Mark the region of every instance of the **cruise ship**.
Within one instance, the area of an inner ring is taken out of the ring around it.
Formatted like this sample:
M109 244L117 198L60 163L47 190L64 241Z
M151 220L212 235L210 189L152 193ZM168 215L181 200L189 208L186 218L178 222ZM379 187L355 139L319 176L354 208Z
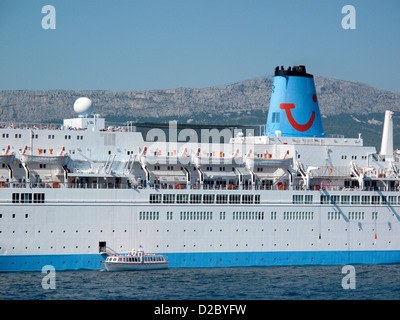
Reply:
M146 251L166 256L170 267L222 267L399 263L400 259L400 179L399 158L393 150L393 112L386 110L380 153L373 147L364 146L363 137L326 136L323 129L313 75L301 66L276 67L265 131L259 137L246 130L202 130L200 137L192 129L177 130L176 122L171 122L168 132L154 128L144 136L131 123L118 127L107 126L104 119L94 113L90 97L81 97L74 102L75 118L64 120L63 125L4 125L0 129L0 271L39 271L48 264L58 270L89 269L103 269L106 258L113 254L124 254L143 245Z

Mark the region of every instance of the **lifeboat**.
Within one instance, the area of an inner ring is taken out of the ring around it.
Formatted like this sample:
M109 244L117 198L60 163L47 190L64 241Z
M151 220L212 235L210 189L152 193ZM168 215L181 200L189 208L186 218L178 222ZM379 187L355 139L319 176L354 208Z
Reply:
M19 159L21 162L26 164L31 163L36 163L55 164L59 164L63 165L66 164L69 159L69 155L67 154L62 154L64 150L64 146L61 151L58 155L49 154L51 155L38 154L40 155L32 155L26 154L27 147L25 147L25 148L21 154L20 153Z
M13 153L11 154L0 155L0 163L2 163L11 164L15 158L15 154Z
M15 157L15 154L13 153L8 153L10 149L10 146L8 145L6 150L4 154L2 155L0 155L0 163L10 164L14 161Z
M292 162L293 158L286 157L290 154L288 150L287 152L283 158L273 158L272 159L271 154L264 154L264 157L256 157L252 154L252 150L250 150L248 154L245 158L245 163L247 168L262 167L278 167L285 168L290 166Z

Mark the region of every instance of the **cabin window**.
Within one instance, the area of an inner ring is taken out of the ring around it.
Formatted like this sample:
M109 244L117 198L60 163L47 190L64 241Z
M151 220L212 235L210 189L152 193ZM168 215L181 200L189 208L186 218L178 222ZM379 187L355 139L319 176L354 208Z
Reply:
M355 205L359 205L360 203L360 196L352 196L351 199L351 204Z
M372 198L371 204L380 204L380 196L372 196L371 200Z
M396 196L388 196L388 203L392 205L396 204Z
M201 203L202 197L202 195L200 194L191 194L190 197L190 203Z
M229 196L229 203L232 204L238 204L240 203L241 195L237 195L231 194Z
M330 198L330 203L333 204L339 204L340 202L340 196L338 195L331 195Z
M350 204L350 196L346 195L344 196L343 194L341 197L341 204Z
M302 195L293 195L292 202L294 204L303 204L304 202L304 196Z
M253 195L242 195L242 203L245 204L253 204Z
M215 195L213 194L204 194L203 197L203 203L209 204L214 203Z
M149 202L152 203L161 203L161 201L162 195L160 194L150 194Z
M167 220L172 220L172 216L173 212L167 212Z
M164 194L163 197L163 203L174 203L175 201L175 194Z
M216 199L216 203L219 204L226 204L228 201L228 195L217 195Z
M188 203L188 194L178 194L176 197L176 203Z
M312 204L313 202L313 196L311 195L305 195L305 204Z

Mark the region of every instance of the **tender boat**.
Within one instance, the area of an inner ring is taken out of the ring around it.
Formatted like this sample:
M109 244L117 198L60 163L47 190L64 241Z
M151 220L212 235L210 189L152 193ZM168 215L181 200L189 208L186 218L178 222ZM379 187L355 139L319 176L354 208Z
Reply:
M65 150L64 146L59 153L60 154L53 154L53 149L49 149L50 153L49 155L45 155L41 153L46 150L38 149L38 155L28 154L26 153L28 148L26 145L22 153L20 154L19 159L22 163L42 163L55 164L59 164L63 165L67 163L69 159L69 155L67 154L62 154Z
M104 262L102 262L105 267L107 271L132 271L151 270L168 269L168 258L162 255L150 254L145 254L142 250L138 250L132 250L125 254L120 254L112 255L108 256Z

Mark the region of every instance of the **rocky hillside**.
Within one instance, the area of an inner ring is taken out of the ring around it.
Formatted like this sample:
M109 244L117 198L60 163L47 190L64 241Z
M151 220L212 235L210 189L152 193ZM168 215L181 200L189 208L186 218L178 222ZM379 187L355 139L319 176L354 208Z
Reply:
M0 122L37 123L61 122L65 118L74 117L73 104L76 99L82 96L86 96L93 100L95 113L99 113L103 117L112 122L124 122L128 120L139 122L163 122L176 119L180 123L217 124L264 124L266 120L272 83L273 79L257 78L221 87L213 87L196 89L192 88L122 92L114 91L73 91L69 90L31 91L22 90L14 91L0 91ZM396 112L400 111L400 93L379 90L364 84L320 77L315 77L315 82L326 133L346 133L350 132L352 136L358 136L351 129L372 130L371 136L378 135L380 139L384 111L390 109ZM347 117L345 127L340 127L343 117ZM395 116L395 126L397 129L397 120ZM330 128L335 128L334 132L330 132Z

